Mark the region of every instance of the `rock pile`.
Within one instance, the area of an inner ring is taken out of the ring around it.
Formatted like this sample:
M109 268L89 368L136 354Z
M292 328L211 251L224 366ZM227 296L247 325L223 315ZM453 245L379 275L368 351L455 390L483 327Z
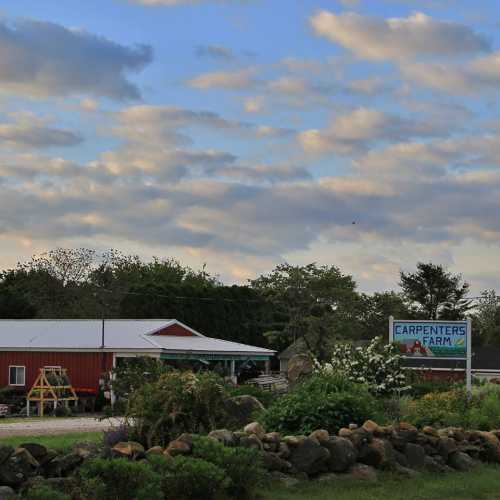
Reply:
M97 446L86 444L75 444L71 453L61 454L40 444L27 442L15 448L9 445L0 444L0 498L9 498L9 495L14 495L14 490L30 486L35 482L43 481L60 487L67 483L72 483L71 475L76 468L87 458L94 456L98 453Z
M249 423L240 433L223 429L212 431L208 436L227 446L240 446L259 449L262 453L264 465L272 477L286 485L295 485L297 481L314 478L324 481L347 477L371 481L377 480L377 470L391 470L411 478L421 471L446 472L455 470L467 471L480 462L500 463L500 430L491 432L469 431L458 428L437 429L426 427L420 431L412 425L404 422L391 426L380 426L371 420L359 427L355 425L340 429L337 436L332 436L325 430L316 430L308 436L282 436L276 432L268 432L257 422ZM165 450L154 448L144 453L162 453L172 456L179 454L190 455L192 448L192 441L189 435L183 435L170 443Z

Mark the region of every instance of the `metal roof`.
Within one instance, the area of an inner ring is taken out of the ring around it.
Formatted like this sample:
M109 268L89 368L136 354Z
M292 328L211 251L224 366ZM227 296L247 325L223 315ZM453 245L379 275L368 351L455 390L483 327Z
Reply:
M144 350L181 352L192 351L204 353L216 352L221 353L247 353L272 356L274 351L244 344L206 337L174 319L157 319L153 320L104 320L104 346L106 350L116 350L139 351ZM0 320L0 350L31 350L43 349L63 350L67 349L76 350L93 350L100 349L102 344L102 336L103 320ZM196 336L185 337L175 336L151 335L155 332L174 324L179 324L191 330Z

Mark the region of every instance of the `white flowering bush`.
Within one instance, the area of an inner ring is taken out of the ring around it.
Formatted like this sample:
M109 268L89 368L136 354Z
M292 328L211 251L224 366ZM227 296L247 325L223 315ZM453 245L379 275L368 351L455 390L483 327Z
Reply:
M339 373L354 382L367 385L372 393L379 395L392 395L407 391L412 388L407 384L407 376L402 365L402 357L394 345L384 345L380 337L375 337L368 345L355 347L350 344L339 344L333 349L331 361L321 364L316 362L316 369L328 373Z

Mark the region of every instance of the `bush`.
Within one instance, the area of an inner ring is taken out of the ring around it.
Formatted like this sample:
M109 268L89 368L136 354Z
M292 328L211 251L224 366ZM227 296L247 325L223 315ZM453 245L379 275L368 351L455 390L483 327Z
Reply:
M125 362L113 370L111 385L115 395L118 400L127 400L132 393L148 383L154 383L166 372L171 369L159 360L151 357L144 356L142 357L127 358Z
M427 425L440 427L447 426L463 426L467 421L468 404L467 397L464 391L456 390L446 392L436 392L430 393L418 399L407 401L405 407L402 411L403 415L403 419L410 422L418 427Z
M22 498L26 500L70 500L70 496L56 490L46 485L36 485L28 490L24 493Z
M403 359L398 350L397 346L393 344L383 345L381 337L375 337L368 345L355 347L351 344L339 344L334 347L330 363L318 364L317 370L328 373L338 373L354 382L367 384L371 392L376 395L390 395L399 394L410 389L407 383L407 374L403 366Z
M436 379L426 377L425 373L422 374L415 371L409 370L408 377L409 384L411 388L406 394L412 395L414 397L421 397L429 393L442 392L448 392L453 389L460 389L464 387L464 383L457 380L451 377L450 378Z
M484 430L488 430L500 428L500 386L493 384L487 384L473 389L470 409L467 416L468 426L475 429Z
M228 482L228 478L223 470L217 466L203 459L190 457L178 456L169 460L162 457L152 457L151 462L155 471L161 478L161 488L167 498L178 500L192 500L203 499L209 500L222 494Z
M82 480L82 489L84 493L84 498L91 500L160 500L164 499L161 487L161 478L151 467L147 462L135 462L120 458L114 459L107 459L97 458L84 463L80 470L80 476Z
M226 489L229 494L237 498L253 498L259 485L263 482L265 476L262 461L261 455L257 450L238 447L232 448L227 447L212 439L198 436L194 438L193 447L193 456L207 461L214 464L223 470L229 479Z
M377 418L379 411L379 407L375 399L370 393L366 386L354 383L338 375L318 372L313 375L292 389L289 393L278 400L267 409L260 419L266 428L288 434L299 433L307 434L318 428L325 428L331 433L337 433L340 428L352 423L361 424L369 418Z
M205 433L223 425L227 417L224 408L224 402L227 396L226 390L221 378L215 374L208 372L194 373L186 371L172 371L164 374L155 382L144 385L131 396L127 416L132 418L134 425L132 429L136 439L144 443L149 447L155 444L165 445L180 434L184 432L195 433Z

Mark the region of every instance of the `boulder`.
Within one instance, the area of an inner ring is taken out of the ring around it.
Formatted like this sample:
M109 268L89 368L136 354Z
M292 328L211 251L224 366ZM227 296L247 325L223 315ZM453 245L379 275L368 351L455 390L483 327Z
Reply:
M259 438L254 434L250 434L240 438L239 443L241 447L249 448L253 448L259 450L263 450L263 445Z
M440 456L447 460L449 455L457 450L457 446L456 442L452 438L446 437L441 437L437 444L437 451Z
M327 462L328 470L332 472L343 472L356 462L357 456L357 451L352 442L348 439L341 437L331 437L323 446L329 451L330 456Z
M456 452L451 453L448 459L448 465L457 470L462 471L467 471L473 468L475 464L474 460L465 453L458 451L454 451Z
M268 452L263 452L262 456L264 468L269 471L289 472L291 468L291 464L278 456L277 454Z
M35 458L38 462L42 461L44 457L48 454L48 450L45 446L38 443L33 443L30 442L21 444L18 448L22 448L28 451L34 459Z
M425 456L426 456L424 448L420 445L412 443L407 443L404 453L408 463L408 466L412 468L419 469L423 468L425 464Z
M380 429L379 425L375 422L371 420L367 420L362 426L363 429L370 433L374 434L376 433L380 433Z
M306 436L285 436L282 441L290 447L295 447L297 446L306 439Z
M398 438L403 440L407 442L412 442L416 440L418 436L418 429L413 425L406 422L401 422L394 427L394 432Z
M264 407L258 399L249 395L240 395L242 396L237 396L227 399L225 403L225 409L230 418L237 427L241 428L252 422L256 414L264 410Z
M404 453L401 452L397 450L393 450L394 454L395 462L401 466L407 468L409 467L408 461Z
M439 434L438 431L434 428L430 426L424 426L422 430L423 433L430 436L439 438Z
M0 464L1 464L11 457L15 451L13 447L9 445L1 444L0 442Z
M299 354L292 357L288 362L287 378L292 384L296 382L300 379L312 373L314 369L314 363L312 359L309 355L305 354Z
M281 437L280 433L276 432L271 432L265 434L262 440L265 443L275 443L279 444L281 441Z
M219 430L214 430L209 433L208 437L216 440L226 446L233 446L237 443L234 435L232 431L225 429L221 429Z
M120 442L113 446L112 451L113 455L119 457L124 457L134 459L143 456L145 451L144 447L140 443L132 441L126 442Z
M192 448L187 442L177 439L170 442L164 453L165 454L173 457L181 455L188 455L192 452Z
M0 484L7 486L13 486L14 488L22 485L29 477L31 471L26 471L16 463L16 461L11 458L0 465Z
M299 472L303 472L309 475L313 475L328 471L327 462L330 457L329 451L324 447L318 444L314 439L306 438L297 446L291 449L291 455L289 460L295 470Z
M261 442L266 434L264 429L260 423L256 422L251 422L253 423L247 424L244 428L244 432L245 432L250 435L256 435L259 439Z
M346 438L350 438L352 435L352 430L347 428L341 428L338 433L338 436L341 437Z
M9 486L0 486L0 500L14 500L16 497L15 491Z
M395 473L401 476L409 478L414 478L419 476L420 474L421 473L413 469L403 466L398 463L395 463L392 469Z
M14 454L14 457L20 461L24 462L27 466L30 466L36 469L41 465L39 463L27 449L23 448L17 448Z
M74 444L72 448L73 453L79 455L82 459L86 459L95 458L99 456L100 452L99 446L97 443L85 442L80 442ZM49 450L46 452L49 453Z
M374 435L367 431L363 428L357 428L359 429L352 430L349 438L353 443L355 447L359 449L363 445L372 441Z
M316 440L319 444L323 444L327 442L330 438L329 433L327 430L321 429L320 429L313 431L309 436L309 438Z
M370 443L366 443L360 448L358 456L358 461L376 468L388 468L395 462L394 451L390 442L386 440L376 438Z
M290 457L291 453L289 446L285 443L281 442L278 449L277 453L279 457L285 460L286 460Z
M357 480L361 480L371 482L377 481L377 474L376 470L372 467L364 464L359 463L355 463L350 467L345 475L338 477L342 477L351 478Z
M447 466L441 463L432 457L430 456L425 456L424 461L424 467L426 471L434 473L443 472L445 472L448 468Z

